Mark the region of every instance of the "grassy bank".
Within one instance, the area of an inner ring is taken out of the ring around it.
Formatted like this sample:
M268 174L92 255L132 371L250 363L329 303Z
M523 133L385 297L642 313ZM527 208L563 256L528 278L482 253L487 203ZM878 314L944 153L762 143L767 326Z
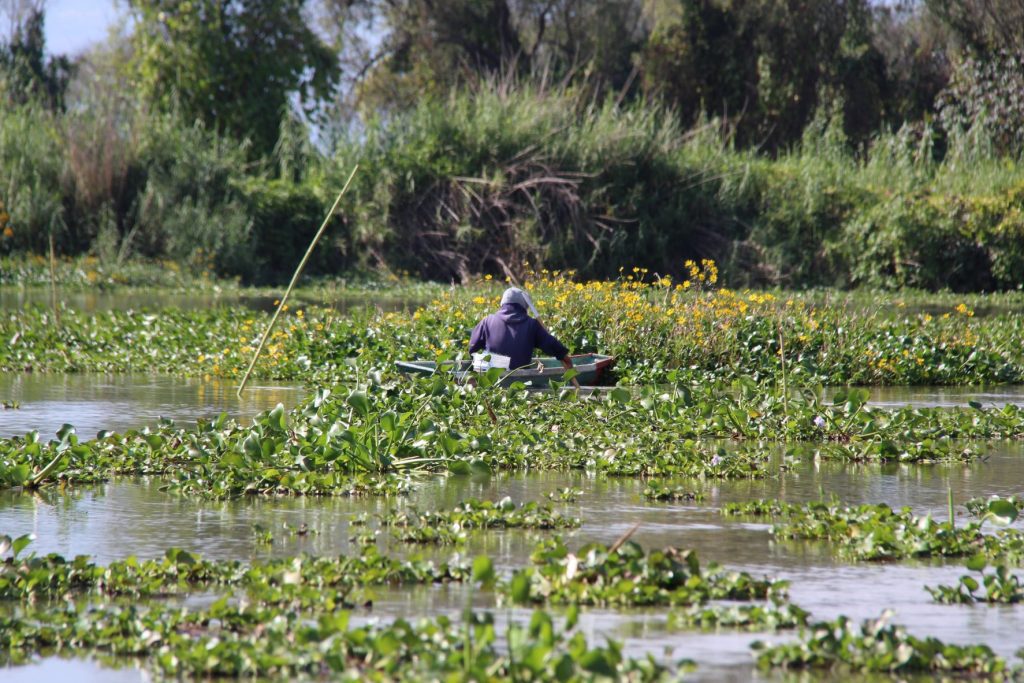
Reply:
M715 258L728 286L922 288L961 291L1013 290L1024 284L1024 170L975 134L951 134L939 154L933 130L914 128L883 134L855 155L837 124L822 116L809 126L801 144L773 158L738 150L714 122L686 131L658 106L639 103L621 106L593 100L571 90L481 88L425 100L407 113L373 123L325 153L311 147L300 132L287 136L272 157L256 161L210 131L153 115L119 113L118 125L94 112L58 114L17 107L0 112L1 254L47 254L51 235L59 255L90 255L111 272L138 258L172 262L183 271L262 284L285 282L353 163L362 168L336 222L310 266L310 274L333 275L355 269L444 281L467 281L480 274L522 274L526 268L575 269L586 278L612 278L624 262L664 274L685 275L685 259Z

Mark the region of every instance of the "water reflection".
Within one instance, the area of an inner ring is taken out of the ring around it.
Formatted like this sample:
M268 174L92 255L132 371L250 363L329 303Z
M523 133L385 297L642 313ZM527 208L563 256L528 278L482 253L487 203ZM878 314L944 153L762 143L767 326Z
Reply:
M133 290L106 291L99 289L58 291L57 298L66 308L90 314L105 311L177 309L186 310L204 310L224 307L243 308L267 312L274 310L280 295L271 294L221 293L214 291L192 292L187 291ZM330 307L343 313L368 307L386 311L412 311L422 303L413 299L392 296L382 293L378 296L354 295L341 290L335 292L325 291L314 296L298 294L289 300L293 306L316 305ZM19 310L29 306L51 307L51 297L49 288L22 288L7 287L0 289L0 310Z
M1024 405L1024 385L1006 385L989 387L965 386L887 386L867 387L869 394L869 404L889 408L900 408L908 405L916 407L967 407L971 401L979 403L985 408L1001 408L1007 404ZM844 389L829 387L824 390L823 400L831 401L834 396Z
M249 383L240 399L236 394L238 384L235 380L183 378L142 375L60 375L9 373L0 375L0 399L18 401L20 409L0 410L0 438L21 435L36 428L44 436L53 435L65 422L75 425L81 438L91 438L101 429L120 431L156 424L161 416L185 424L192 424L200 417L213 418L223 411L234 417L246 418L281 403L290 408L297 404L306 392L294 384L259 380Z

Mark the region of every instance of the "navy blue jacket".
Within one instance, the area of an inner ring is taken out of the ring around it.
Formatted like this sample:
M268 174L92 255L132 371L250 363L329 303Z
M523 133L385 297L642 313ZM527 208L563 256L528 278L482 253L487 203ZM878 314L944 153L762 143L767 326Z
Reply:
M476 327L471 334L470 353L486 351L511 357L510 365L513 370L530 364L534 348L539 348L544 352L560 360L568 355L568 349L544 328L539 321L529 316L524 308L517 304L505 304L496 313L486 316Z

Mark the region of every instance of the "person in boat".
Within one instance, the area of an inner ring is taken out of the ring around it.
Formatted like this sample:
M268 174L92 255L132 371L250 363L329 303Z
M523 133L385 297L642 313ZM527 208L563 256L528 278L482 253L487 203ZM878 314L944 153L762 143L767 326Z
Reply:
M490 366L514 369L529 366L535 347L561 361L567 370L573 367L567 347L546 330L538 318L529 316L528 309L538 315L528 293L518 287L510 287L503 294L498 311L485 317L472 332L470 342L470 352L474 354L485 352L490 355Z

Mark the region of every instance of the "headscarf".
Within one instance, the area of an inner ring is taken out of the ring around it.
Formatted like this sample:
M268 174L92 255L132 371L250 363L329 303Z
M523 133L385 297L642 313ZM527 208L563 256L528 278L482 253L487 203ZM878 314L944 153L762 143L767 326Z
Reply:
M524 290L517 287L509 287L503 294L500 302L502 306L509 304L516 304L521 306L525 309L529 310L533 313L534 317L538 317L537 311L528 293Z

